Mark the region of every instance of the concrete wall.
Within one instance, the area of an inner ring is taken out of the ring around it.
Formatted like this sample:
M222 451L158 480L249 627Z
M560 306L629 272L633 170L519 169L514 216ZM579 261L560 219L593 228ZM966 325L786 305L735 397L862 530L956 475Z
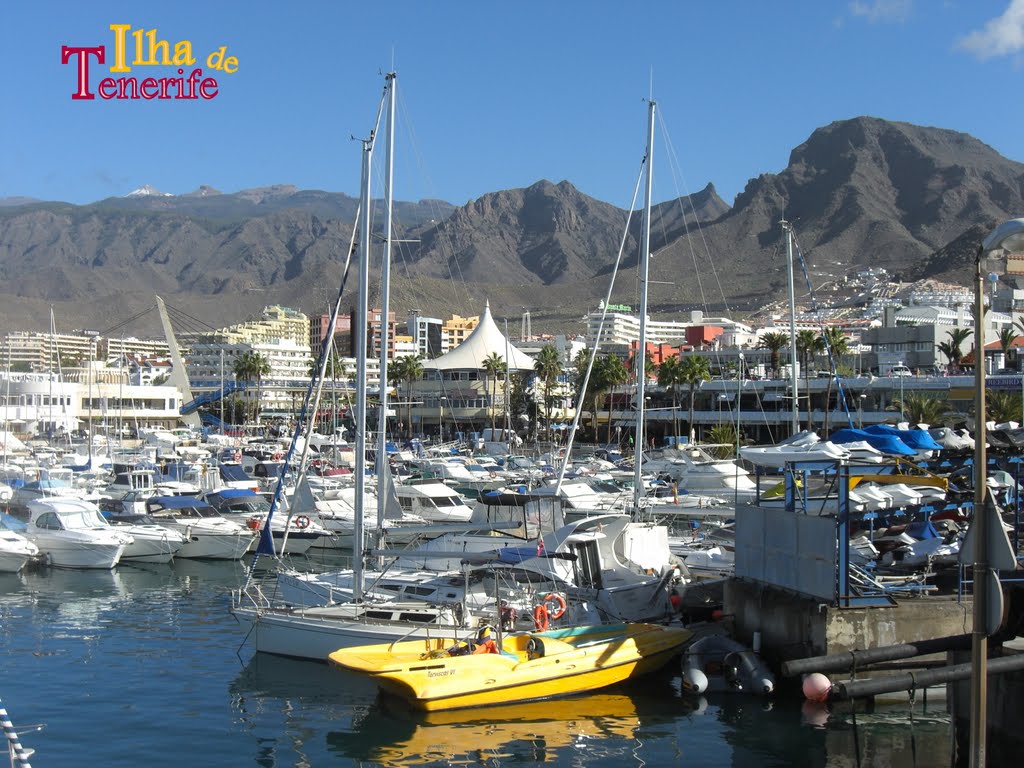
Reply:
M724 612L734 617L737 640L750 643L755 631L760 631L763 654L772 662L845 652L967 633L971 632L971 602L956 603L955 598L920 597L903 599L897 605L889 607L843 608L756 583L732 579L725 584Z

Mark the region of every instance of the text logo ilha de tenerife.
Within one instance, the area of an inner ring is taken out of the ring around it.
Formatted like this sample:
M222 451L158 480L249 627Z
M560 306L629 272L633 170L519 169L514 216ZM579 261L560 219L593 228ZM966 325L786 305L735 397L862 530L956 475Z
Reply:
M211 76L203 77L203 69L197 67L186 74L186 69L197 63L189 40L178 41L172 45L167 41L158 39L156 30L132 30L129 24L111 24L110 29L114 34L113 60L108 72L113 76L102 77L92 90L93 82L90 78L90 64L93 60L100 65L106 65L106 46L61 46L61 64L77 63L77 82L75 91L70 95L73 100L115 99L123 100L214 99L219 93L218 80ZM238 58L227 55L227 45L216 47L206 58L206 68L213 73L234 74L238 68ZM153 66L176 68L171 76L151 77L119 76L131 72L133 67L149 67ZM130 43L134 57L129 61L128 56Z

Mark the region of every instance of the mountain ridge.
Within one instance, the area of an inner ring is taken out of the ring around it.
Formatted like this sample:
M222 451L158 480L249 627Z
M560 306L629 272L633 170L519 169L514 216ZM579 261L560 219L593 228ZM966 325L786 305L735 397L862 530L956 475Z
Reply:
M752 177L730 207L709 182L699 192L652 207L650 303L660 313L681 314L692 308L738 312L750 311L785 293L782 218L792 221L811 281L819 284L858 267L884 266L898 275L968 283L967 245L1000 221L1024 211L1024 167L965 133L859 116L822 126L791 151L786 169ZM212 326L226 325L276 302L318 316L334 303L359 201L347 194L276 184L230 193L200 185L193 193L110 198L86 205L36 201L0 206L0 319L10 331L47 328L50 305L63 319L63 327L102 329L151 307L154 293ZM401 316L412 308L438 316L479 314L487 298L497 318L530 310L534 328L581 332L580 317L604 297L621 242L625 248L613 300L634 304L639 291L631 266L637 262L641 217L586 195L568 181L541 180L527 187L487 193L458 207L437 199L397 203L391 307ZM138 334L160 333L154 314L139 322ZM381 202L374 200L374 222L381 221Z

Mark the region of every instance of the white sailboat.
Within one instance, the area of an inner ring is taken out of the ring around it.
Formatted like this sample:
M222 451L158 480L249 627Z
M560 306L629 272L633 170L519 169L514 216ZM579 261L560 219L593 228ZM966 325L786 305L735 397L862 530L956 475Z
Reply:
M340 648L417 637L444 637L455 641L465 630L470 618L452 606L438 607L419 602L407 605L373 603L364 599L364 570L366 493L363 480L366 471L367 377L367 324L359 323L356 329L357 367L356 376L354 475L358 480L355 484L352 524L353 557L352 602L311 608L296 608L268 598L259 585L252 582L234 596L232 612L258 651L327 661L328 654ZM371 167L377 127L362 143L362 176L358 218L359 258L358 317L367 317L371 244ZM385 98L387 103L387 141L386 200L390 211L394 128L396 75L390 72L386 77ZM389 212L385 243L385 258L389 258L392 233ZM386 368L380 372L383 381L386 374Z

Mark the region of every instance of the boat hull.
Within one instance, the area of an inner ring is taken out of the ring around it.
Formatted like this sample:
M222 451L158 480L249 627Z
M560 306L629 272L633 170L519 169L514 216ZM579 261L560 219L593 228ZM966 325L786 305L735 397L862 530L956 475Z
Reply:
M371 674L383 690L401 697L420 710L437 711L554 698L601 689L657 670L678 655L691 634L688 630L648 624L596 625L592 627L506 636L502 653L479 653L451 656L439 641L419 641L341 650L332 653L329 660L342 667ZM528 650L529 643L540 641L545 651L539 656Z
M355 604L340 605L296 610L260 609L250 605L237 605L231 610L258 652L323 661L332 653L340 649L378 643L389 643L416 638L439 642L446 648L470 631L454 623L454 618L440 613L433 622L427 614L437 611L423 604L392 612L393 619L376 619L369 617Z

